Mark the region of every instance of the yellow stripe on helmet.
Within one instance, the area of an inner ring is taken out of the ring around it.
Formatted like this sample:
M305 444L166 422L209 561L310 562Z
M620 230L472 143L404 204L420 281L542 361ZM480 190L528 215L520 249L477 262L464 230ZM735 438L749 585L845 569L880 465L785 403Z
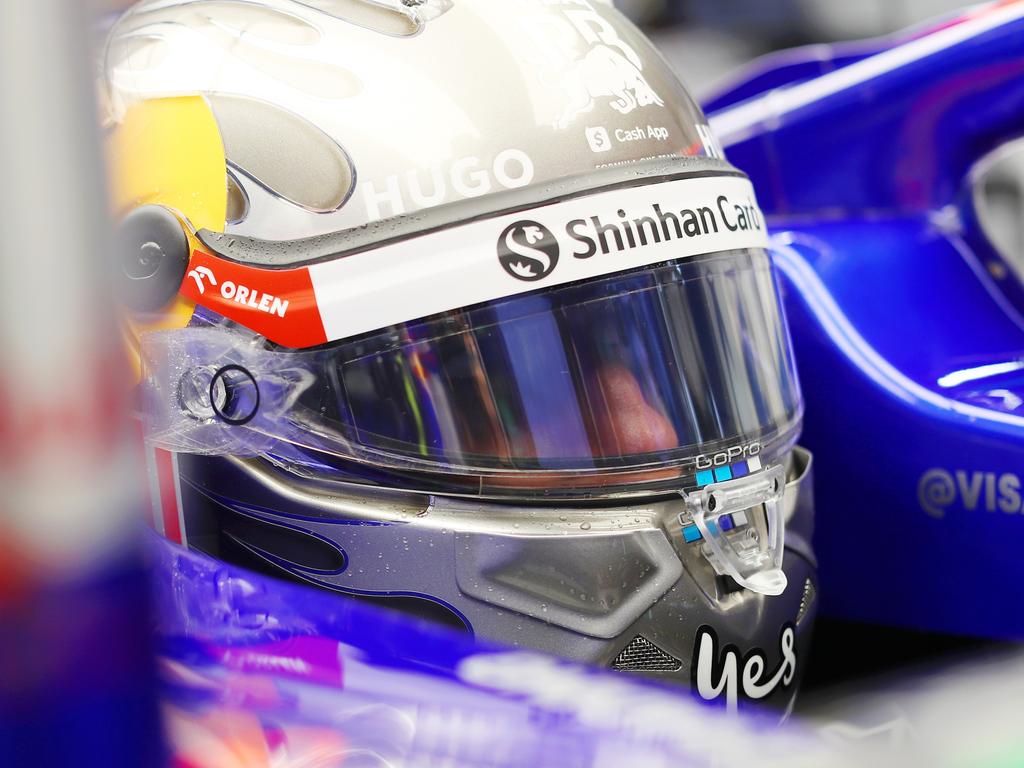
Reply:
M227 201L226 157L222 137L213 113L205 99L200 95L141 100L128 107L110 131L107 145L112 213L117 221L139 206L154 204L164 206L177 213L193 247L196 243L194 232L200 229L223 231L226 225ZM142 333L153 330L185 327L192 316L196 305L179 297L161 311L150 316L130 318L125 322L136 365L138 340Z

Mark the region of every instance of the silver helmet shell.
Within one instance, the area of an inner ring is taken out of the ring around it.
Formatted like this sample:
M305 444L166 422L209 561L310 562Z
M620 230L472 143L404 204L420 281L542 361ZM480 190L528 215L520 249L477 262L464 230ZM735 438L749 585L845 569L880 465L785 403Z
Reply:
M644 159L716 154L702 114L658 53L625 18L604 3L464 0L385 5L367 0L148 0L135 6L115 26L105 56L106 81L114 113L140 100L199 93L207 97L223 134L227 160L247 201L228 231L268 239L284 240L337 231L505 189L519 189Z
M221 135L229 195L224 238L294 241L346 231L359 243L405 236L445 220L443 211L472 209L480 216L513 194L519 206L593 188L595 178L644 181L654 167L731 174L701 112L648 41L607 3L590 0L433 0L388 3L365 0L145 0L121 18L112 31L104 57L105 89L112 124L146 100L201 95ZM796 449L781 459L788 475L780 515L786 526L783 592L771 595L740 587L716 566L690 521L687 501L676 492L543 502L543 494L512 501L387 488L388 478L370 484L267 457L176 456L172 491L158 500L158 528L207 553L354 596L385 601L492 639L693 685L702 697L737 704L742 698L790 707L802 666L815 602L809 457Z

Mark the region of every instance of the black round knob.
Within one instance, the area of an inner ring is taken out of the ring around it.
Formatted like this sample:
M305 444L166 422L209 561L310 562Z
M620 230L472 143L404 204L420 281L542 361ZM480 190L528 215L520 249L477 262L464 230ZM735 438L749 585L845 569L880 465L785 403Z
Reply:
M116 234L114 251L116 261L115 278L121 299L127 306L136 311L156 311L168 305L177 294L185 277L190 255L188 239L177 217L169 209L156 205L147 205L135 209L122 222Z

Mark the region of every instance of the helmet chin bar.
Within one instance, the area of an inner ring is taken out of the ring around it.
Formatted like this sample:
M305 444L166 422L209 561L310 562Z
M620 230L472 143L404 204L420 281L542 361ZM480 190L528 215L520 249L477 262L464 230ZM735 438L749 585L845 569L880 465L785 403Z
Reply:
M784 527L780 510L785 487L785 472L782 466L776 465L748 476L711 484L691 493L681 492L688 510L680 517L688 516L703 537L702 552L718 574L732 577L739 585L761 594L779 596L787 587L787 579L781 568L784 548Z
M809 456L796 446L786 462L788 485L779 511L787 526L786 574L794 587L771 599L750 590L724 588L701 551L702 544L682 539L676 520L685 504L679 495L658 495L635 503L577 508L558 501L527 504L404 492L354 484L326 474L301 475L269 459L178 455L189 546L227 561L345 594L356 594L420 616L471 628L476 636L690 686L703 648L715 658L710 680L717 685L719 666L735 655L765 656L765 673L751 677L761 695L771 691L772 674L786 658L781 632L794 625L798 666L803 665L804 638L816 612L816 580L810 543L813 513ZM773 695L766 702L783 708L789 704L797 678Z

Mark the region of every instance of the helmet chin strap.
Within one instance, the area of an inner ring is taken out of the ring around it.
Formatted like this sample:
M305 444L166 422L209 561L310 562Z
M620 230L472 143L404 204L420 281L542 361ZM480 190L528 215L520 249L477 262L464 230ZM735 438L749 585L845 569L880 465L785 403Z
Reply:
M711 484L691 493L681 492L687 508L681 516L687 541L702 541L702 553L719 575L730 576L740 585L760 594L779 596L787 587L787 579L781 568L784 545L784 529L781 504L785 489L785 470L780 464L749 475ZM697 529L690 535L686 535L686 527Z

